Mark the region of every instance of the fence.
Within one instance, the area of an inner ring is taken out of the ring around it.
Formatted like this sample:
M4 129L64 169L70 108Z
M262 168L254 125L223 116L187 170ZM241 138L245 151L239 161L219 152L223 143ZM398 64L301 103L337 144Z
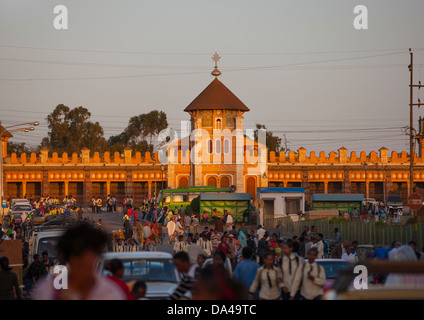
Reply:
M264 222L264 227L272 234L275 230L275 225L280 224L283 236L291 237L294 235L300 236L304 226L317 226L318 233L322 233L326 239L332 239L334 235L334 228L338 228L343 242L344 240L351 241L356 240L361 244L367 244L387 246L396 241L405 244L412 240L417 243L417 251L421 251L424 246L424 224L420 222L416 224L394 225L376 225L374 219L367 222L358 221L330 223L327 218L321 219L308 220L293 222L290 217L273 219L267 218Z

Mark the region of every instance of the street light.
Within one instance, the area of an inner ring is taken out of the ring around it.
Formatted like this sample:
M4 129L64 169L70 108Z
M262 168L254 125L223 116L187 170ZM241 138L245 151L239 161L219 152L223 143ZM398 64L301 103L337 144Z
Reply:
M365 162L363 163L362 163L364 167L365 175L365 192L366 204L368 207L368 197L367 182L367 168L368 164Z
M40 122L28 122L26 123L18 124L10 126L4 127L1 129L0 134L0 138L1 140L6 132L12 133L17 132L28 132L33 131L35 130L34 126L38 126ZM4 225L4 216L3 199L4 195L3 180L3 163L4 161L3 156L4 158L3 151L3 145L1 145L0 150L0 185L1 189L0 196L0 202L2 217L2 222ZM29 125L32 127L17 128L21 126L26 126ZM7 130L11 128L15 128L10 130ZM0 120L0 124L2 123Z
M163 172L164 174L165 166L163 165L162 164L160 168L161 170L161 185L162 183L161 187L162 191L161 192L161 207L163 207L163 196L164 198L163 189L164 189L163 186Z

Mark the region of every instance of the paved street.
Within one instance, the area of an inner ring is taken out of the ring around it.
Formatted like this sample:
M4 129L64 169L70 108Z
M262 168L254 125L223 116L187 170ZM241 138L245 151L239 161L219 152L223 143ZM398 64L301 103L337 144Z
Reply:
M119 213L107 213L95 214L92 216L94 221L97 223L99 219L102 219L104 228L107 232L112 232L112 230L122 230L123 228L123 214L118 212ZM165 239L164 244L157 247L157 251L161 251L171 253L172 255L173 251L172 247L168 245L168 244ZM163 231L166 235L168 230L164 227ZM142 222L144 225L145 221L143 221L139 218Z

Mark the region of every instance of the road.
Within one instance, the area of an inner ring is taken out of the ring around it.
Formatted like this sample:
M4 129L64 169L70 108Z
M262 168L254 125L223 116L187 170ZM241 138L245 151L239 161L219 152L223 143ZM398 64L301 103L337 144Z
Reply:
M109 213L93 214L92 217L95 223L97 223L99 219L102 219L102 223L104 228L106 232L112 232L112 230L123 230L123 214L118 212L119 213ZM157 246L157 251L163 252L167 252L173 254L173 248L169 245L165 239L162 245ZM163 233L167 234L167 230L165 227ZM143 224L147 221L144 221L139 218L139 219Z

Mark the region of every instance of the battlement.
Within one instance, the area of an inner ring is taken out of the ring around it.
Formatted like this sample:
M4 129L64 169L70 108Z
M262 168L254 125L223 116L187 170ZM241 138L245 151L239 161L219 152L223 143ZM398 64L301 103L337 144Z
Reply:
M379 149L378 153L374 151L367 154L365 151L358 153L352 150L349 157L347 148L341 148L336 152L332 151L327 154L323 151L319 152L318 157L316 151L311 151L308 157L306 148L300 148L295 152L290 150L287 154L283 151L276 153L272 151L268 153L268 164L307 164L361 164L365 162L369 163L396 164L409 163L410 159L406 151L399 152L393 151L389 154L389 150L383 147ZM133 153L131 149L126 149L122 154L118 152L113 153L107 152L101 155L97 152L92 153L87 149L83 149L80 154L74 153L70 156L65 151L61 156L55 151L51 155L47 149L42 149L39 154L33 152L29 155L23 153L18 157L16 153L12 153L10 156L5 158L5 164L30 164L34 165L41 164L55 164L59 165L66 164L83 164L87 165L94 164L139 164L159 164L159 152L155 152L153 156L147 151L143 158L140 152ZM189 150L182 151L181 149L174 152L169 152L169 160L173 163L188 164L190 160L190 154ZM250 152L246 151L244 157L246 163L251 163L253 157L257 157L258 152L255 150ZM414 153L414 163L424 163L424 157L418 157L417 153ZM213 155L211 155L210 162L213 163Z
M297 152L291 151L287 154L282 151L277 154L273 151L269 152L268 163L271 164L282 164L286 163L299 164L361 164L365 162L368 163L378 163L387 164L392 163L396 164L409 163L410 158L406 151L403 151L399 153L396 151L392 151L389 157L389 150L383 147L379 149L378 153L374 151L367 154L364 150L358 154L353 150L348 157L348 150L345 148L340 148L337 153L333 151L327 155L324 151L319 152L319 156L318 157L315 151L311 151L308 157L306 148L299 148ZM424 157L418 157L416 152L414 154L414 163L424 163Z
M42 149L38 155L33 152L29 156L25 153L23 153L18 157L16 153L12 153L9 157L5 158L5 164L17 164L44 165L49 164L53 165L74 164L82 164L86 165L95 164L144 164L146 165L159 163L159 155L157 151L152 157L150 152L146 152L144 157L142 157L140 152L136 152L134 156L132 156L132 150L128 149L122 154L116 151L112 156L110 152L106 152L102 155L98 152L94 152L90 157L90 150L86 149L81 150L81 154L74 153L70 156L65 151L60 157L57 152L53 152L50 156L48 149Z

